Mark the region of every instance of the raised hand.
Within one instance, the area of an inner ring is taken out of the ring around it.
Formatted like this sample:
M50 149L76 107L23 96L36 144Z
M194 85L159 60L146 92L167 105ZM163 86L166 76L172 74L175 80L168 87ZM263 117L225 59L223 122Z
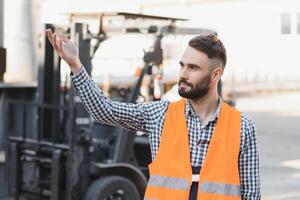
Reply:
M51 29L47 29L46 32L46 34L50 42L55 50L58 54L69 66L72 72L75 74L80 71L81 67L81 63L79 57L78 49L77 48L67 37L67 36L62 33L54 32L53 34Z

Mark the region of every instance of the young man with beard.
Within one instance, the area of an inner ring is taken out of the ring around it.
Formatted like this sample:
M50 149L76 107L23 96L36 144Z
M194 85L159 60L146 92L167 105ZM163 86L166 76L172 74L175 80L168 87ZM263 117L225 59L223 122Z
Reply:
M179 87L178 92L182 98L179 102L160 101L138 104L111 101L96 85L81 64L76 47L63 34L57 34L47 30L47 36L61 58L68 63L73 74L71 76L74 86L87 110L95 120L111 125L135 131L142 131L149 134L153 162L149 165L150 177L144 199L149 200L198 200L224 200L257 200L261 198L260 189L259 160L257 138L254 123L248 116L229 106L218 96L217 85L223 73L226 63L226 51L221 41L213 34L195 36L191 39L180 61Z

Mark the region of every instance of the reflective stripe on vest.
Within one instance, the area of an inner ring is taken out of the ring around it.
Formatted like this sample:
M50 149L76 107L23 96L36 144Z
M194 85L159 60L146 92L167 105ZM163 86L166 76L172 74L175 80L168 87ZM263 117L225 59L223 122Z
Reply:
M203 192L215 194L229 195L234 196L241 196L240 187L239 185L226 184L222 183L213 183L203 182L201 183L200 184L200 192Z
M159 187L163 187L172 189L183 190L187 190L187 192L190 188L190 185L188 181L184 179L178 178L169 177L163 176L151 175L150 178L148 182L148 186Z

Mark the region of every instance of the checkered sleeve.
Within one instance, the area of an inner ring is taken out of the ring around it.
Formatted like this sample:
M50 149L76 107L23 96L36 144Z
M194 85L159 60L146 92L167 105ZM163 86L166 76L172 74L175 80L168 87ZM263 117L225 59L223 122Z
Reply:
M241 144L242 148L240 153L239 162L239 169L241 185L241 190L242 200L261 200L260 183L260 173L259 156L257 136L256 129L253 121L250 117L243 113L242 114L242 137L244 137Z
M87 73L83 66L78 73L74 75L71 74L71 78L75 89L79 96L83 104L88 112L95 120L105 124L124 128L130 130L136 131L151 132L152 126L156 123L157 119L157 114L166 106L166 102L162 101L147 103L136 104L132 103L128 103L113 101L104 95L103 91L99 88Z

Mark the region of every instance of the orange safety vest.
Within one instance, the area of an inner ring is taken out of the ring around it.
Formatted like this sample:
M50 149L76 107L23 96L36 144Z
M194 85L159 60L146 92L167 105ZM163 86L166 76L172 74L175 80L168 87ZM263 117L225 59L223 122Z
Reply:
M185 100L183 99L177 102L170 103L166 116L162 133L159 150L154 161L149 166L150 176L144 198L144 200L188 200L190 189L192 182L192 171L191 166L187 124L185 116ZM206 157L199 176L198 200L241 200L240 183L238 165L238 161L240 145L240 112L230 106L223 101L220 114L213 134L209 146Z

